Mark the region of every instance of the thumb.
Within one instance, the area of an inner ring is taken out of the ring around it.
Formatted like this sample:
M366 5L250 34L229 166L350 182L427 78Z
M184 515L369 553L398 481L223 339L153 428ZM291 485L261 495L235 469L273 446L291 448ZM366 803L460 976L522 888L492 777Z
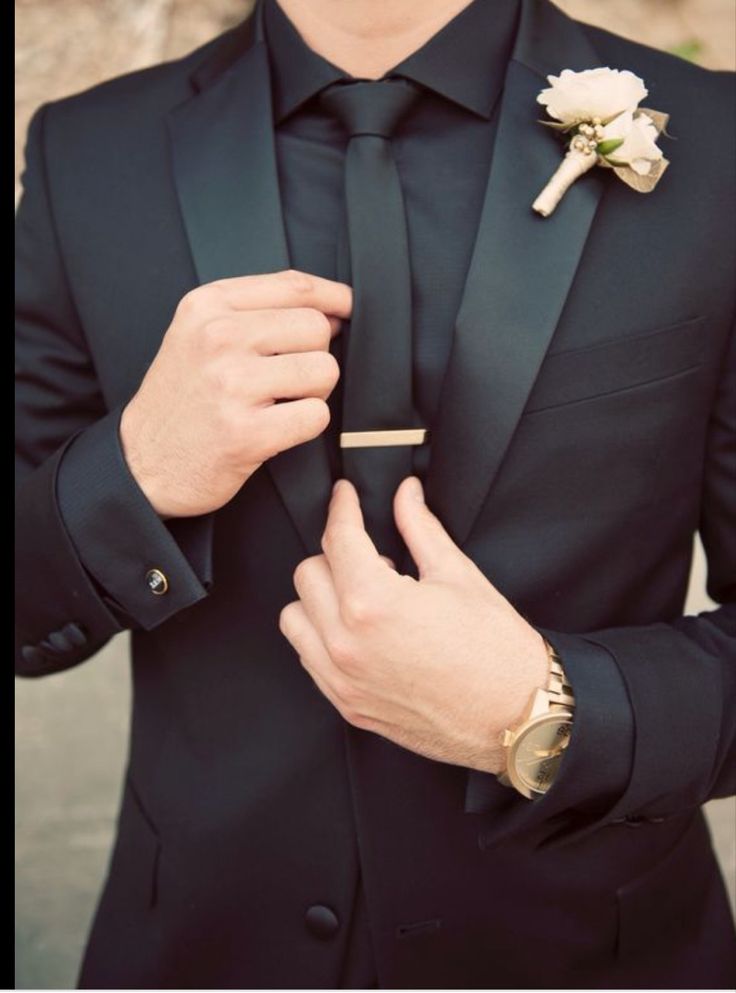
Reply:
M464 556L438 519L426 505L422 484L417 477L411 476L404 479L397 489L394 499L394 515L397 527L419 571L420 579L447 574Z

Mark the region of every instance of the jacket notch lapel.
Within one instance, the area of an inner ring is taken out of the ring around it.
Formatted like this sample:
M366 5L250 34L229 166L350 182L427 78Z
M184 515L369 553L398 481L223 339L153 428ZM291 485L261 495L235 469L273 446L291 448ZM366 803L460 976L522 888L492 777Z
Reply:
M225 71L206 81L200 92L170 113L169 124L174 175L180 207L199 283L251 274L275 272L291 267L282 213L272 119L270 71L258 5L251 21L252 29L249 46ZM324 436L283 452L268 461L266 467L310 555L318 551L332 484L326 442Z
M558 73L562 68L583 69L598 66L598 58L579 24L571 20L545 0L524 0L514 51L508 67L488 183L473 254L456 323L454 340L432 436L432 448L427 480L427 501L460 546L467 538L506 453L567 298L605 183L596 168L570 189L555 213L546 220L532 211L531 204L560 163L564 148L556 133L538 123L543 108L535 101L548 73Z

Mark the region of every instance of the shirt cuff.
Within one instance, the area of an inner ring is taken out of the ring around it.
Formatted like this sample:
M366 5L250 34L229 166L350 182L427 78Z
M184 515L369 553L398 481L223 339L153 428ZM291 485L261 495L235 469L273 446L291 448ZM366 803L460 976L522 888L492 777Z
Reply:
M600 825L624 793L630 779L634 745L634 717L625 684L612 655L604 648L579 636L542 629L541 633L559 653L567 679L573 690L576 705L570 740L554 783L545 795L532 800L522 797L515 789L501 785L495 775L471 770L468 777L465 798L466 813L494 814L492 827L480 835L481 847L487 847L512 833L539 830L539 844L546 844L550 838L566 840L579 836Z
M180 610L205 598L212 586L211 546L213 515L163 522L132 475L125 460L119 434L119 425L123 407L119 406L77 436L65 452L57 473L56 496L63 522L82 564L112 604L147 631L154 628ZM158 570L166 578L166 592L158 594L152 590L147 577L152 570Z

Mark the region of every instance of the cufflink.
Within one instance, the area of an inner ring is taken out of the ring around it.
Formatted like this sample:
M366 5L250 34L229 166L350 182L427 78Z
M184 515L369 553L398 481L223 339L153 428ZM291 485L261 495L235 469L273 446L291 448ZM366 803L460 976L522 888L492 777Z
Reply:
M165 594L168 590L169 586L168 580L165 574L157 568L153 568L146 573L146 583L151 593L158 596Z

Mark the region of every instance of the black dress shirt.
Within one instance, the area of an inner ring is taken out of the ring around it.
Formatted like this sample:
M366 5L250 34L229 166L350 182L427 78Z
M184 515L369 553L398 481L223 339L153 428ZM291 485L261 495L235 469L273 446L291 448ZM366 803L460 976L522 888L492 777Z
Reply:
M407 77L422 87L420 97L391 140L405 199L412 280L413 322L413 381L416 407L430 431L452 342L453 330L473 247L490 165L504 75L516 32L519 0L475 0L419 49L384 75ZM337 122L318 106L317 93L347 74L309 48L275 0L265 0L264 25L271 69L276 154L286 236L293 267L328 278L337 279L346 269L347 242L343 195L343 168L347 138ZM377 987L364 895L359 879L341 985L344 989ZM335 476L340 475L336 438L340 422L341 384L330 397L332 443L328 447ZM423 479L430 451L427 445L414 448L414 471ZM342 338L338 335L331 348L340 360Z
M412 279L414 387L416 408L430 431L452 342L453 329L470 261L489 170L504 76L516 32L519 0L475 0L419 49L384 75L405 77L420 85L422 96L391 139L405 198ZM292 266L334 280L345 270L345 260L338 257L347 251L343 199L343 168L347 138L337 122L318 106L317 93L348 74L309 48L275 0L264 0L264 26L271 67L276 151L285 227ZM414 449L415 470L422 479L428 463L428 445ZM340 385L331 398L333 436L339 429ZM342 340L338 337L332 347L339 361ZM330 445L331 457L336 458L337 445Z

